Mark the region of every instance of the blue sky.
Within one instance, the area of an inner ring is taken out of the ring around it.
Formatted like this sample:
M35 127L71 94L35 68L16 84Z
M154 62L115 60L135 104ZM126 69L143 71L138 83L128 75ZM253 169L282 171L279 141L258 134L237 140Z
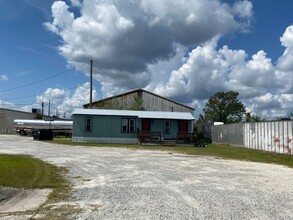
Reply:
M259 0L246 1L216 0L210 1L196 0L184 1L183 6L176 2L141 0L134 3L130 1L107 1L104 5L102 0L41 1L37 0L0 0L0 43L0 107L29 111L33 108L40 108L42 100L47 108L50 99L52 114L60 113L69 116L74 108L80 107L89 101L89 60L94 59L94 100L140 87L189 105L196 108L198 115L209 97L215 92L234 90L240 92L240 98L246 106L246 110L266 118L276 118L286 116L293 111L292 103L293 99L293 65L288 64L293 58L293 43L291 27L293 23L293 1ZM282 44L279 39L284 35Z
M284 32L287 27L293 24L293 16L292 14L293 2L289 0L282 1L268 0L253 0L253 18L252 24L250 28L250 32L246 34L237 34L236 36L232 36L224 37L223 42L233 49L242 49L247 51L250 56L260 50L264 50L268 55L268 57L272 58L274 62L281 56L284 51L284 47L280 46L280 38ZM226 1L229 2L236 2L234 1Z

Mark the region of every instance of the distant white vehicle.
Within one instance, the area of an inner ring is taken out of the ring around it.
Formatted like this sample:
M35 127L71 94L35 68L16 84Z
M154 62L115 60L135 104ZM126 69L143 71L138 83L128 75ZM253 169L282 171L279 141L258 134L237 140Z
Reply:
M224 123L222 122L214 122L214 125L224 125Z
M34 130L49 129L53 130L54 135L63 135L67 137L71 137L72 130L73 126L73 121L60 121L62 120L56 121L36 120L16 119L14 121L14 125L16 132L23 136L26 135L31 135L32 131Z

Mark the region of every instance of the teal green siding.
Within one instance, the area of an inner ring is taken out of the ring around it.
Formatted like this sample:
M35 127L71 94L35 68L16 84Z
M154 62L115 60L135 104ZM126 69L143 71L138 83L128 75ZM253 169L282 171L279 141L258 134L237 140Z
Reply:
M160 131L163 138L168 139L176 138L176 137L178 130L178 125L177 120L170 120L171 126L171 132L169 134L164 133L164 124L165 120L161 119L152 119L151 124L151 131Z
M85 115L73 115L73 137L107 137L112 138L110 137L121 138L137 138L137 130L141 130L142 126L142 119L135 117L111 116L101 116L91 115L93 116ZM171 129L169 134L164 134L164 119L151 119L150 123L151 131L159 131L164 139L175 139L178 131L179 131L178 124L178 120L170 120L171 124ZM135 119L135 133L122 133L121 122L123 118L131 118ZM92 127L92 131L90 132L85 131L85 118L89 118L88 117L92 118L93 122ZM188 121L188 132L192 132L192 125L191 121Z
M176 138L177 134L179 130L178 120L169 120L171 124L171 129L170 133L164 133L164 124L165 120L163 119L151 119L151 131L160 131L163 138L166 139L172 139ZM191 121L188 121L188 132L192 132Z
M133 138L137 137L137 133L123 133L121 129L121 122L122 118L131 118L135 119L135 132L140 126L140 121L138 118L134 117L109 116L92 116L78 115L74 115L73 118L73 136L92 137L107 137L128 138ZM85 119L89 117L93 119L92 127L92 131L85 131Z

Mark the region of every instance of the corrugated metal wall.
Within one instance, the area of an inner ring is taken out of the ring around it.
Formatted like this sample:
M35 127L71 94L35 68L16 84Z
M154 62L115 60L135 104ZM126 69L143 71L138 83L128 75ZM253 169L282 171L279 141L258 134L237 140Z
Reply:
M143 104L144 110L150 111L154 111L183 112L190 112L193 116L194 112L192 109L179 104L180 103L173 102L169 100L152 94L147 92L143 92L138 91L140 92L135 92L126 94L122 96L118 96L113 98L107 99L101 102L98 102L94 103L93 107L96 108L120 109L130 109L130 108L135 102L135 97L141 97L143 101Z
M198 131L201 136L201 137L206 138L212 140L211 133L211 129L213 125L213 123L209 122L211 123L202 123L198 125L194 125L197 127Z
M211 129L212 142L214 143L232 145L238 146L242 146L244 145L243 140L243 125L242 123L238 123L236 124L216 125L212 126Z
M132 93L124 96L115 97L111 99L107 99L101 102L97 102L93 104L93 107L96 108L113 109L129 109L134 102L135 98L137 95L136 93Z
M273 122L247 123L244 124L244 147L262 150L275 152L280 153L293 155L292 149L293 143L292 145L293 129L293 121L277 121Z
M181 112L189 112L193 115L194 111L189 108L185 107L184 106L160 97L149 93L144 92L142 93L143 105L145 109L145 110L152 111L156 111Z
M293 155L293 145L292 141L293 135L293 121L276 121L272 122L265 122L247 123L243 123L223 125L212 126L211 132L212 138L212 143L226 144L239 146L243 146L249 148L268 151L285 154Z

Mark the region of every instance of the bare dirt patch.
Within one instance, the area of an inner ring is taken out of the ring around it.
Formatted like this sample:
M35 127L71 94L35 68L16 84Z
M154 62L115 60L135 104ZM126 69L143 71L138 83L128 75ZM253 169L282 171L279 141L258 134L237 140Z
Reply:
M22 216L22 220L24 215L27 218L31 217L36 209L47 200L47 196L50 194L51 190L49 189L22 189L4 188L0 188L0 218L4 218L4 216L7 220L9 218L14 219Z

